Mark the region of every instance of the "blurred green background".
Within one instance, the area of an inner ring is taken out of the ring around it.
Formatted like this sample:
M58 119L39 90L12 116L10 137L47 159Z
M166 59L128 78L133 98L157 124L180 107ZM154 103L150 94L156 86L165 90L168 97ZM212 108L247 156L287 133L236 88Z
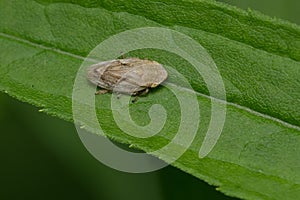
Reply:
M0 93L0 119L1 123L0 146L1 163L0 168L1 185L0 190L0 199L81 199L92 200L96 199L117 200L121 199L140 200L150 200L209 199L235 199L226 196L215 190L215 188L175 168L169 166L159 171L145 174L130 174L117 171L104 166L92 157L83 146L73 125L69 123L38 112L38 108L15 100L4 93ZM300 24L299 10L300 6L300 0L254 0L250 1L244 0L222 0L228 3L245 9L249 7L268 15L288 20L295 23Z

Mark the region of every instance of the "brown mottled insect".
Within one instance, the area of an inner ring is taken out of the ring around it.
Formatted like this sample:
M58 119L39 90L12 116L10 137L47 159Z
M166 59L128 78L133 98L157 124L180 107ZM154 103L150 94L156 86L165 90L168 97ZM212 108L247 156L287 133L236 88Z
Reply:
M117 93L127 94L132 95L145 94L149 92L149 88L155 88L160 84L167 79L168 74L161 64L155 61L144 60L137 58L128 58L126 59L119 59L106 61L95 64L89 67L87 73L87 79L94 84L102 88L102 90L97 91L96 94L102 94L106 93L110 91Z

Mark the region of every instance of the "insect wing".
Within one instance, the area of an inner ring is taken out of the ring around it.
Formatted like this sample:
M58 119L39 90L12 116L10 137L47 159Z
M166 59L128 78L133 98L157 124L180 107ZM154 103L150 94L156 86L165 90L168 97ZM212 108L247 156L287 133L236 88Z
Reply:
M108 70L110 74L108 77L112 76L114 77L118 77L118 79L113 80L115 81L113 91L122 93L131 94L135 94L140 91L146 88L144 86L141 81L142 79L143 73L141 70L139 65L131 65L129 66L127 65L125 66L120 67L120 70L115 70L117 69L112 70Z

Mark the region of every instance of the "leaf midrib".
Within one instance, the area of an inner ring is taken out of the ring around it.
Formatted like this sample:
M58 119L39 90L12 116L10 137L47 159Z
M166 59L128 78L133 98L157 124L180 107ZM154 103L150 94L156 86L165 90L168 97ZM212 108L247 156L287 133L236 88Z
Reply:
M275 122L279 123L285 127L300 131L300 126L294 125L290 123L261 112L253 110L250 108L231 102L230 102L223 100L207 95L203 93L179 86L176 85L177 88L181 88L181 89L189 91L203 97L207 98L211 100L217 101L224 104L230 105L240 110L243 110L256 116L271 120ZM0 32L0 36L23 43L23 44L27 44L31 46L58 53L64 55L72 57L78 59L83 60L87 59L85 57L69 52L62 50L58 48L50 47L40 44L12 35L6 33ZM93 60L91 61L95 61L97 60ZM275 55L278 56L280 55Z

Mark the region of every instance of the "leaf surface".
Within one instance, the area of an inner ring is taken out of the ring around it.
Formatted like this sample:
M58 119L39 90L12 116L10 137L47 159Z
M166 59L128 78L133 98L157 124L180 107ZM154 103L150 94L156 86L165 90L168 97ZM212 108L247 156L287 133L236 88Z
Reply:
M300 194L300 162L298 158L300 148L300 27L284 21L272 19L251 11L246 12L221 4L209 1L92 1L60 1L40 0L36 1L26 0L12 1L0 0L0 76L0 89L17 98L40 107L47 113L72 122L72 92L77 71L84 59L94 47L109 37L126 30L142 27L163 27L172 29L188 35L201 44L213 58L224 81L227 99L218 101L220 105L227 105L226 121L221 136L216 145L206 158L200 159L198 153L206 133L211 116L210 111L212 98L217 100L218 96L211 96L204 81L193 69L187 61L167 52L151 49L130 52L130 55L152 59L174 68L184 75L196 92L201 114L201 119L195 140L182 157L172 164L183 170L218 187L221 191L229 195L247 199L297 199ZM133 145L147 152L161 148L173 139L179 127L180 119L180 106L174 95L167 88L159 87L145 97L139 98L138 102L130 106L131 117L139 125L146 125L151 121L148 112L152 104L160 104L165 108L168 117L164 127L157 136L146 139L135 138L125 134L114 121L111 111L109 94L96 97L97 113L101 125L107 136L119 142ZM87 129L96 131L96 125L85 123ZM173 154L157 155L167 161Z

